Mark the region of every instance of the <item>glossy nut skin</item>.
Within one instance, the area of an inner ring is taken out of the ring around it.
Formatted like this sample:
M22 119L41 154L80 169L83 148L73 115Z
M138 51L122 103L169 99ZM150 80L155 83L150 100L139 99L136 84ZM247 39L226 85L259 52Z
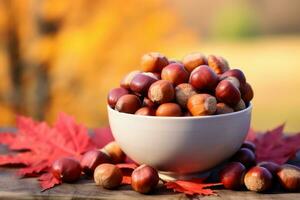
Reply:
M193 70L190 75L189 83L196 89L199 90L213 90L217 86L219 79L218 75L209 67L205 65L201 65Z
M197 94L192 96L188 99L187 106L187 107L190 113L194 116L199 116L210 115L214 114L217 108L217 103L216 98L211 95L207 94Z
M258 166L254 166L256 167L251 168L246 174L244 178L244 182L247 189L251 191L260 192L266 191L272 187L272 182L273 178L271 173L265 168Z
M201 65L207 65L207 58L201 53L192 53L187 55L183 58L182 62L186 70L190 73L197 67Z
M177 103L183 108L186 108L187 105L186 105L189 98L194 95L197 94L196 90L194 88L191 84L187 83L183 83L178 85L175 87L175 94Z
M233 190L237 190L241 189L244 184L244 176L246 172L246 169L244 165L239 162L231 162L227 164L220 170L219 175L221 183L223 183L223 186L227 189Z
M111 108L114 108L117 102L120 97L126 94L129 94L128 90L124 88L118 87L120 88L114 88L108 93L107 100L108 103Z
M245 103L249 103L253 98L254 97L254 93L252 88L250 84L248 83L244 84L246 85L241 89L242 96L242 100L243 99Z
M148 75L144 74L140 73L142 74L139 74L135 75L133 79L132 79L130 83L130 87L131 91L144 95L147 94L149 88L151 84L158 80L157 79Z
M130 84L132 80L135 76L136 75L141 73L143 72L139 70L135 70L130 72L121 80L120 85L120 86L128 90L130 89Z
M255 153L256 149L256 146L253 142L249 141L244 141L241 147L242 148L247 148L251 150L251 151Z
M81 170L82 170L79 162L76 160L72 158L64 157L66 158L61 158L55 161L52 166L52 172L53 176L65 182L71 183L76 181L79 180L79 179L81 175Z
M229 70L229 66L227 61L222 57L221 56L209 55L207 59L208 64L209 68L210 66L216 74L222 74L227 71Z
M273 162L269 161L263 161L265 162L261 162L256 165L262 167L263 167L267 169L269 171L270 171L273 176L276 176L278 172L281 168L280 165L277 164Z
M224 103L217 103L216 115L217 114L225 114L234 112L234 110L229 106Z
M152 53L145 54L142 56L141 61L141 66L145 72L161 72L162 69L169 64L168 60L166 57L159 53L155 52L150 52Z
M150 86L150 87L148 91L148 97L152 102L160 104L169 102L173 101L173 100L175 96L175 91L173 85L168 81L164 80L160 80L155 82Z
M99 150L92 150L87 152L83 155L83 156L80 163L82 168L82 171L88 176L92 176L96 167L101 164L106 163L111 163L112 161L110 157L106 154L102 152Z
M159 180L159 177L157 171L153 168L149 166L145 165L141 165L133 171L131 176L132 180L132 181L131 185L134 190L140 193L145 194L150 192L153 191L158 184Z
M250 149L246 148L241 148L241 149L237 151L237 152L232 158L233 162L234 161L240 162L247 168L254 166L256 163L256 157L255 155Z
M246 78L244 74L241 70L237 69L233 69L229 70L222 74L220 78L221 78L221 80L225 79L229 77L234 77L238 79L240 83L240 86L243 87L246 83Z
M157 109L156 112L156 116L172 116L176 117L177 116L181 116L182 114L182 113L181 109L179 105L175 103L163 103L165 104L161 104Z
M131 94L128 94L121 96L117 102L115 106L115 110L119 111L120 112L128 113L133 114L141 107L141 102L139 98L135 95Z
M122 150L118 144L114 141L109 143L103 147L102 151L108 155L111 159L113 163L121 163L125 161L126 157L125 153Z
M141 108L135 112L135 115L139 115L150 116L155 116L155 111L156 113L155 109L148 107L143 107Z
M94 174L94 180L96 184L101 186L104 188L109 189L113 189L121 185L122 179L123 178L121 170L115 165L106 163L104 164L102 164L96 167Z
M175 86L182 83L188 82L189 77L189 73L187 72L182 64L178 63L172 63L163 68L162 72L161 73L161 78L162 80L166 80L170 82Z
M283 164L285 165L282 165L280 170L277 173L278 178L281 185L285 190L293 192L300 192L300 168L296 166L287 164Z
M224 81L219 82L215 90L215 94L218 101L225 103L230 106L234 106L238 104L241 99L241 95L239 89L234 86L231 82L227 80L222 80Z
M153 109L157 107L157 105L148 98L146 97L144 97L142 105L144 107L154 108Z

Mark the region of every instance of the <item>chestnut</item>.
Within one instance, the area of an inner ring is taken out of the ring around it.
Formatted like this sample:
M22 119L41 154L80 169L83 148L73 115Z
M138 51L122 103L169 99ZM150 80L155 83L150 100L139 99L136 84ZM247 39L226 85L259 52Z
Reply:
M155 108L156 106L156 104L149 99L150 98L144 97L142 105L144 107Z
M249 141L244 141L241 147L242 148L247 148L251 150L251 151L255 153L256 149L256 146L253 142Z
M149 88L151 84L158 80L157 79L148 75L141 73L136 75L135 75L133 79L132 79L130 83L130 87L131 91L135 92L136 93L144 95L147 94Z
M260 192L266 191L272 187L272 179L273 179L272 175L266 168L258 166L254 166L256 167L253 167L245 174L244 181L246 188L251 191Z
M199 90L213 90L217 86L219 79L216 73L209 67L205 65L201 65L193 70L190 75L189 83L196 89Z
M215 97L211 95L207 94L197 94L192 96L188 99L187 106L187 107L189 111L193 116L197 116L210 115L214 114L217 108L217 102Z
M82 168L82 171L88 176L92 176L96 167L101 164L106 163L111 163L112 161L110 157L106 154L105 153L100 151L101 150L93 150L86 152L83 156L80 163Z
M244 184L244 176L246 172L246 169L244 165L239 162L231 162L227 164L220 170L219 174L220 180L223 185L226 189L237 190L241 189Z
M66 157L62 158L61 158L55 161L52 166L52 172L53 176L65 182L71 183L76 181L79 180L79 179L81 175L81 170L82 170L79 162L76 160L72 158Z
M157 52L152 52L147 54L146 54L142 56L141 61L141 65L145 72L161 72L162 69L169 64L168 59L164 56L161 54Z
M115 106L117 102L120 97L126 94L129 94L128 90L124 88L114 88L108 93L107 100L107 101L109 105L111 108L115 108Z
M125 76L121 81L120 84L120 86L128 90L130 89L130 84L132 80L135 76L136 75L141 73L143 72L139 70L136 70L132 71L126 75Z
M143 107L141 108L134 113L137 115L152 116L155 116L155 110L149 107Z
M216 110L216 114L225 114L234 112L234 110L229 106L224 103L217 103L216 108L217 106Z
M141 74L146 75L154 79L159 80L160 78L160 73L150 72L144 72Z
M238 79L241 87L243 87L246 83L246 78L244 74L241 70L237 69L232 69L230 70L229 70L222 74L220 78L222 80L229 77L234 77Z
M132 181L131 185L134 190L140 193L141 193L145 194L150 192L155 189L155 188L158 184L159 180L159 177L157 171L153 168L144 164L134 170L131 175Z
M207 65L207 58L201 53L192 53L187 55L183 58L182 62L186 70L190 73L197 67L201 65Z
M111 159L113 163L121 163L125 161L126 156L125 154L120 147L115 141L109 143L103 147L102 151L108 155Z
M156 112L156 116L181 116L182 114L182 113L181 109L179 105L175 103L163 103L165 104L161 104L157 109Z
M296 166L287 164L283 164L285 165L282 165L280 170L277 173L279 181L281 185L285 190L293 192L299 192L300 190L300 168Z
M217 86L215 90L215 94L218 101L228 104L230 106L234 106L238 104L241 99L241 95L239 89L234 86L230 81L226 80L222 80Z
M246 108L246 104L245 103L242 99L233 107L234 111L240 111L245 109Z
M272 175L275 176L277 175L277 172L282 168L279 165L273 162L269 161L265 161L258 163L257 166L263 167L270 171Z
M233 84L236 88L240 89L241 84L240 83L240 82L236 77L230 76L228 77L227 77L224 79L220 78L220 80L227 80Z
M175 96L175 91L173 85L168 81L164 80L160 80L155 82L150 86L150 87L148 91L148 97L152 102L160 104L169 102L173 101L173 100Z
M189 98L197 93L191 84L185 83L183 83L176 86L175 89L176 100L178 103L182 108L186 108L186 105Z
M208 64L209 68L210 66L216 74L222 74L227 71L229 70L229 66L228 63L223 57L219 56L209 55L207 59Z
M166 80L170 82L175 86L182 83L188 82L189 77L189 73L185 70L183 65L179 63L172 63L163 68L162 72L161 73L161 78L162 80Z
M113 189L121 185L121 184L123 177L121 170L115 165L106 163L98 166L96 168L94 172L94 180L96 184L101 186L104 188L109 189Z
M246 148L242 148L240 149L233 155L232 160L235 161L241 162L244 166L248 168L254 166L256 163L256 157L254 153L250 149Z
M141 106L141 102L139 98L135 95L131 94L127 94L122 96L118 99L118 100L115 106L115 110L119 111L120 112L128 113L132 114L136 112Z
M244 102L248 104L253 98L254 96L253 90L250 84L248 83L246 83L244 87L241 90L242 98L244 101Z

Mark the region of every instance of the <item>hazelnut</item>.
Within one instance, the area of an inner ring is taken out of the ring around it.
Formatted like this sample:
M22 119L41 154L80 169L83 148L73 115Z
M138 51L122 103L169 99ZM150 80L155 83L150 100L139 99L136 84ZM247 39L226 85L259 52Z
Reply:
M151 84L158 80L157 79L152 77L148 75L142 74L142 73L134 76L134 77L130 83L130 89L134 92L139 94L143 94L143 95L147 94L149 88Z
M138 192L141 193L145 194L150 192L155 189L155 188L158 184L159 180L159 177L157 171L153 168L149 166L145 165L141 165L133 171L131 176L132 180L132 182L131 184L133 189Z
M296 166L287 164L283 165L282 165L280 170L277 173L281 186L288 191L297 192L299 192L300 190L300 168Z
M165 104L161 104L157 109L156 112L156 116L181 116L182 114L181 109L179 105L175 103L163 103Z
M155 52L151 52L153 53L150 53L143 55L141 61L141 65L145 72L161 72L162 69L169 64L168 59L164 56L162 54Z
M276 176L278 171L281 169L279 165L273 162L269 161L263 161L265 162L260 162L257 166L263 167L267 169L273 176Z
M113 163L121 163L125 161L126 156L125 154L120 147L114 140L113 142L111 142L104 146L105 147L101 150L109 156L111 157Z
M245 185L249 191L262 192L267 190L271 188L272 186L272 175L266 168L258 166L256 166L252 168L245 174L244 181Z
M151 116L155 116L155 110L149 107L144 107L140 108L139 110L137 110L135 114L138 115Z
M232 69L230 70L229 70L222 74L220 78L222 80L229 77L234 77L238 79L241 87L243 87L246 83L246 79L244 74L241 70L237 69Z
M254 166L256 163L256 157L254 153L250 149L246 148L241 148L241 149L236 152L236 153L232 158L233 161L241 162L244 166L248 168Z
M182 84L177 85L175 89L176 100L178 103L182 108L186 108L186 105L189 98L197 93L191 84L186 83L182 83Z
M160 104L170 102L174 99L175 93L175 91L173 85L168 81L164 80L161 80L154 82L150 87L148 91L148 97L152 102Z
M121 184L123 176L121 171L116 165L105 163L106 164L102 164L96 167L94 174L94 180L96 184L101 186L104 188L109 189L113 189L117 187Z
M162 73L161 71L161 76L162 80L166 80L170 82L175 86L181 83L188 82L189 76L188 72L185 70L183 65L179 63L172 63L163 68Z
M192 72L195 68L201 65L207 65L207 60L205 56L203 54L199 53L192 53L187 55L183 58L182 62L185 68L188 72Z
M77 181L80 178L81 174L81 168L80 163L76 160L72 158L64 157L66 158L61 158L55 161L52 166L52 172L53 176L63 181L64 182L69 182L69 183Z
M230 81L226 80L222 80L217 86L215 90L215 94L217 99L221 102L228 104L226 105L234 106L239 103L240 99L241 101L241 96L240 92Z
M216 114L225 114L234 112L234 110L229 106L224 103L217 103Z
M111 108L114 108L117 102L120 97L126 94L129 94L128 90L124 88L113 88L109 93L107 97L107 101Z
M256 146L253 142L249 141L244 141L241 147L241 148L245 148L249 149L253 152L255 153L256 149Z
M135 95L131 94L128 94L121 96L117 102L115 106L115 109L120 112L128 113L132 114L136 112L141 106L141 102L139 98Z
M110 163L112 162L110 157L106 154L102 152L99 150L92 150L87 152L83 155L83 156L80 163L82 168L82 171L88 176L92 176L96 167L101 164L106 163Z
M217 108L217 103L216 98L208 94L197 94L192 96L188 99L187 106L187 107L189 111L193 116L197 116L210 115L214 114Z
M228 63L223 57L219 56L209 55L207 59L208 64L209 68L210 66L216 74L222 74L227 71L229 70L229 66Z
M250 84L248 83L244 84L246 85L241 89L242 98L244 101L244 102L248 104L253 98L254 95L253 90Z
M212 69L205 65L201 65L193 70L190 75L189 83L196 89L199 90L211 90L215 89L215 88L218 83L219 79L217 75Z
M241 189L244 184L244 176L246 172L246 169L244 165L238 162L233 162L226 164L221 170L219 173L220 180L226 189L236 190Z
M142 73L141 71L137 70L133 71L132 71L125 76L121 81L120 86L128 90L130 89L130 84L135 75Z
M144 107L155 108L156 106L156 104L149 99L150 98L144 97L142 105Z
M241 99L237 104L233 107L234 111L238 111L243 110L247 107L246 106L245 102Z

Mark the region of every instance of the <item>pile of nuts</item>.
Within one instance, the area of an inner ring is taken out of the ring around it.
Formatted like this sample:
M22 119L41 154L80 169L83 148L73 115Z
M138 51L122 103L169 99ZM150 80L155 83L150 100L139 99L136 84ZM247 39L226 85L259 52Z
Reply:
M120 87L112 89L109 93L107 99L109 106L117 111L131 114L153 116L198 116L224 114L242 110L248 106L253 97L253 91L251 85L247 83L244 73L238 69L230 69L228 62L223 57L211 55L207 57L200 53L193 53L186 56L180 61L171 60L159 53L148 53L141 57L141 65L143 71L136 70L127 74L120 83Z
M232 157L230 162L223 166L219 173L219 178L223 185L227 189L236 190L240 190L244 188L244 185L249 191L262 192L267 191L274 187L279 183L283 189L292 192L300 192L300 168L296 166L287 164L280 166L276 163L267 161L256 164L255 151L255 144L245 141L240 150Z

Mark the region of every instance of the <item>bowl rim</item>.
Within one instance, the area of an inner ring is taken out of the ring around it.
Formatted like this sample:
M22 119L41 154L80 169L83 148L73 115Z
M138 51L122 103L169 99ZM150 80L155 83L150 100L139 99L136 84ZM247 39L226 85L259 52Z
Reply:
M113 109L108 105L107 104L107 109L112 112L117 113L118 115L130 117L143 118L155 119L160 120L175 119L179 120L196 119L204 119L223 118L235 115L239 115L243 113L245 113L252 110L253 106L252 103L249 103L249 106L245 109L238 111L233 112L231 113L215 115L197 116L158 116L154 116L138 115L127 113L120 112Z

